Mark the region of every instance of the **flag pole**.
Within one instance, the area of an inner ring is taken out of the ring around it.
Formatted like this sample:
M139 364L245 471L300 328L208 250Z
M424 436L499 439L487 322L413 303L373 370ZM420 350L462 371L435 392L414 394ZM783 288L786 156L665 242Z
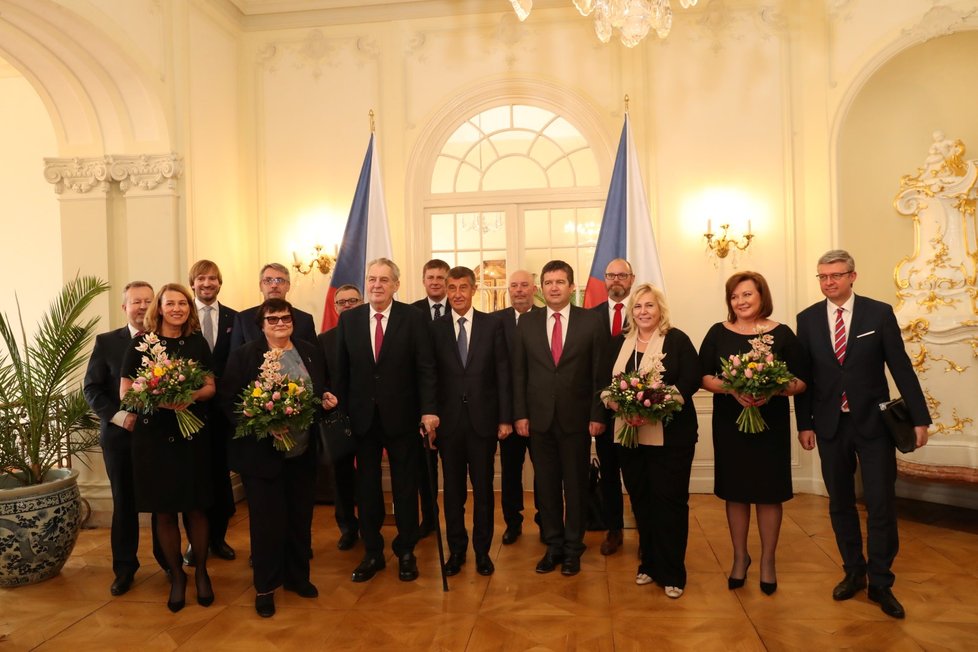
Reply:
M630 99L628 94L624 94L624 111L626 115L629 113L629 103Z
M375 114L372 108L368 113L369 121L369 125L371 134L375 133Z

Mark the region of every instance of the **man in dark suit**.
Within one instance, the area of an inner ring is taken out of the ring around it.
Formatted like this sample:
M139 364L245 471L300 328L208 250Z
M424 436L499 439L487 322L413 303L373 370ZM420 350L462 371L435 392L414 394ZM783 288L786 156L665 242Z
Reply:
M494 573L494 565L489 555L494 523L494 499L493 482L496 441L508 437L512 431L512 399L510 365L501 321L471 307L477 286L473 270L457 266L447 273L447 297L452 310L432 323L432 336L438 381L437 409L440 421L437 444L443 462L445 522L450 555L445 565L446 575L457 575L465 562L468 538L464 523L468 476L471 480L473 496L473 546L478 574L486 576Z
M560 565L562 575L571 576L580 572L580 557L585 549L584 537L591 438L605 431L605 409L599 400L599 392L606 386L610 375L606 353L608 338L596 313L569 304L574 288L573 270L565 261L555 260L544 265L541 276L546 309L525 314L518 327L513 356L515 429L519 435L530 437L544 542L548 550L536 567L537 573L548 573Z
M290 272L285 266L278 263L268 263L262 269L259 276L259 288L263 296L263 301L272 298L286 299L290 286ZM258 339L261 335L255 318L259 305L237 312L234 322L231 337L230 350L234 350L243 344ZM317 335L313 317L308 313L293 307L294 338L303 340L315 344Z
M797 318L797 336L810 361L811 375L806 391L795 397L798 435L802 448L812 450L818 443L823 479L830 498L830 516L846 575L833 591L834 600L848 600L868 584L868 598L880 604L882 611L893 618L903 618L906 612L890 590L895 580L891 568L899 546L895 502L896 461L894 444L888 435L878 405L890 399L884 365L890 373L914 420L918 447L926 444L931 420L919 382L904 347L898 322L890 305L854 294L851 288L856 280L855 261L846 251L833 250L818 259L817 274L824 300L802 311ZM867 556L863 554L861 527L855 504L854 474L858 459L867 511Z
M351 454L343 458L331 460L334 485L334 516L340 531L340 536L337 545L338 549L343 551L351 549L359 538L359 523L356 512L356 502L355 489L356 485L355 456ZM318 335L318 342L325 356L327 372L327 386L332 384L331 377L337 375L337 327ZM341 285L334 294L334 303L338 316L362 303L360 289L353 285Z
M384 514L381 468L382 451L386 449L390 466L397 536L392 543L392 549L398 557L399 579L411 582L419 576L414 551L418 536L418 460L423 451L418 429L419 419L427 433L433 433L439 422L436 412L436 377L427 320L417 309L392 299L399 286L399 269L393 261L382 257L368 263L365 286L368 303L343 313L337 327L337 374L333 379L342 409L346 408L356 440L357 492L360 510L360 528L366 555L352 575L353 582L366 582L385 566L383 537L380 532Z
M189 282L195 296L195 303L201 326L201 331L211 350L211 371L215 374L215 383L220 383L230 352L233 326L237 311L219 303L217 299L224 281L219 268L213 261L202 259L193 264L189 272ZM227 445L233 434L233 429L217 401L208 401L208 433L211 444L211 461L214 501L207 514L209 524L210 554L225 560L233 560L236 556L234 549L225 541L230 518L236 512L227 458ZM190 566L195 563L192 547L188 544L183 561Z
M514 433L501 437L499 446L501 467L501 501L503 515L506 527L501 540L504 545L510 545L516 542L522 534L522 528L524 503L523 470L529 439ZM512 355L517 326L521 317L529 311L534 309L534 299L537 289L532 274L525 270L517 270L511 274L508 288L511 307L502 309L493 313L502 322L508 353ZM535 518L539 526L539 510Z
M602 555L613 555L623 543L623 498L621 480L621 471L617 452L614 445L614 437L595 437L595 447L601 468L601 484L605 525L608 529L605 541L601 544L600 551ZM625 321L624 313L634 280L631 264L625 259L614 259L607 264L605 274L605 282L608 300L592 308L599 316L610 339L620 334ZM610 410L607 414L606 427L610 429L614 422L614 415Z
M153 288L146 282L134 281L125 286L122 305L127 317L127 326L98 335L85 375L83 389L87 402L100 418L100 443L113 501L113 510L110 536L114 577L109 591L115 596L122 595L130 589L139 563L137 556L139 537L138 513L135 506L130 439L137 415L120 410L120 366L133 337L143 329L143 319L154 298ZM167 569L167 565L160 551L154 545L154 553L162 568Z
M449 269L448 263L440 259L431 259L424 264L422 271L422 281L426 297L410 304L424 312L431 321L437 319L448 313L448 303L446 297L446 282ZM428 479L428 464L423 455L430 456L431 466L436 476L434 486L438 486L437 476L438 472L438 450L424 451L419 461L419 497L421 508L421 521L419 537L424 538L433 532L436 517L433 510L434 505L431 494L431 483Z

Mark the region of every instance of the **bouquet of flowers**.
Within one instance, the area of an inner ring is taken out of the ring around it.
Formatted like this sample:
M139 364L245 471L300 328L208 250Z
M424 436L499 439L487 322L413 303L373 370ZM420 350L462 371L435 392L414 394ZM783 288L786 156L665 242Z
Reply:
M155 333L149 332L135 348L143 354L140 367L133 379L133 383L121 402L122 408L144 414L154 414L163 405L191 403L193 392L203 386L207 373L195 360L188 360L169 356L164 345ZM204 423L189 410L174 410L181 435L188 440L203 427Z
M301 432L311 425L315 417L315 407L320 403L310 385L303 379L293 379L281 373L282 366L280 360L285 350L274 348L265 353L259 377L242 391L237 408L239 418L234 437L253 436L260 440L270 435L274 437L273 446L280 451L290 451L296 444L290 432Z
M749 340L753 350L743 354L730 356L726 359L721 359L721 379L724 389L759 398L768 398L786 389L794 377L789 371L785 362L776 358L770 349L774 338L769 334L760 333L756 338ZM757 406L748 406L743 409L736 422L740 432L755 434L764 431L768 427Z
M617 415L625 421L618 433L619 440L622 446L630 448L638 447L637 431L642 421L649 423L661 422L666 425L674 414L682 408L683 399L678 389L674 386L664 384L661 377L664 369L661 355L653 358L652 367L645 371L622 372L614 376L611 383L602 393L602 398L609 402L615 402L618 406Z

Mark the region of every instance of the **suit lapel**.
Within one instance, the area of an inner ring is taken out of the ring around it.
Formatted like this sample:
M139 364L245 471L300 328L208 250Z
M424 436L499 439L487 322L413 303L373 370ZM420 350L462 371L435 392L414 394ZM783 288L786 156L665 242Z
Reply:
M380 356L376 362L378 363L385 358L390 346L392 346L392 341L405 326L406 317L399 308L397 302L392 302L388 323L384 333L383 343L381 347ZM371 359L373 356L373 351L371 350ZM408 309L414 309L409 307Z

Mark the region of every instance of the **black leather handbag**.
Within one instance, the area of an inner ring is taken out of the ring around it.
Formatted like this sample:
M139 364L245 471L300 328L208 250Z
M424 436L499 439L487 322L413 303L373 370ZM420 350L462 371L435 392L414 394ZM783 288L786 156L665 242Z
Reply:
M334 460L342 459L354 453L356 449L356 442L352 434L349 418L345 413L335 410L328 414L324 420L319 423L319 433L320 443L319 450L320 462L324 464L332 464Z
M916 434L909 410L901 396L897 398L878 405L885 425L897 449L903 453L912 453L916 448Z

